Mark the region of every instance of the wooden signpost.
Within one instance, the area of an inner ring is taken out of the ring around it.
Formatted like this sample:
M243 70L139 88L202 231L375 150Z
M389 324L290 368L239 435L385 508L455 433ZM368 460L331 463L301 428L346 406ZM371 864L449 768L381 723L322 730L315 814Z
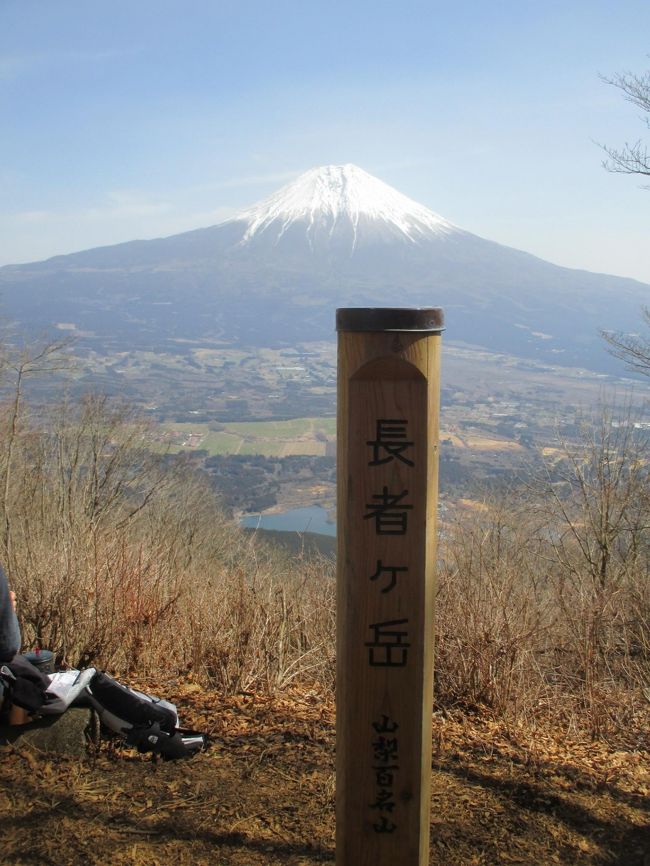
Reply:
M338 537L337 668L337 866L424 866L428 865L430 799L434 581L436 537L440 347L443 318L441 309L349 309L337 310L338 358L337 533Z

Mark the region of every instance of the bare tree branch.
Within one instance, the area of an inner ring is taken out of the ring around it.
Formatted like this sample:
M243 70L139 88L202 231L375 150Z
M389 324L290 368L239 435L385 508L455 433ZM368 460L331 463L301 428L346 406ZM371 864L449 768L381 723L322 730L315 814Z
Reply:
M607 155L608 159L603 162L603 167L609 172L650 176L650 151L640 138L633 144L626 142L622 149L600 145ZM616 75L610 78L601 76L602 80L622 92L626 100L642 110L645 116L641 118L643 122L650 130L650 70L639 75L628 72Z
M628 369L650 376L650 308L644 308L642 319L647 329L647 334L625 334L617 332L601 332L602 336L609 345L609 350L612 355L624 361Z

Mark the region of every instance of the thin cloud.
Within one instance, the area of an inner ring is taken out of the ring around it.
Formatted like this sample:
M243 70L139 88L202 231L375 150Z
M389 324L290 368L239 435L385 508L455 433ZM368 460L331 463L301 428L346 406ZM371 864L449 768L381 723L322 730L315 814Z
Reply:
M295 179L304 169L299 170L278 172L265 174L249 175L230 178L220 181L197 185L188 188L188 191L203 190L234 189L273 183L281 183Z
M5 219L12 220L25 225L46 223L54 220L58 221L75 222L80 220L97 221L138 217L158 216L171 213L174 209L171 203L164 201L153 201L143 197L134 192L128 191L115 191L107 194L107 204L68 210L29 210L3 215Z
M4 57L0 58L0 81L11 81L36 68L42 62L37 55L31 55L29 56L22 56Z
M0 81L9 82L51 66L72 65L82 65L102 62L131 55L138 53L141 49L137 48L121 49L101 50L99 51L57 51L8 56L0 58Z
M31 224L37 224L45 222L56 215L52 213L44 210L32 210L17 213L8 217L15 220L17 223L30 225Z

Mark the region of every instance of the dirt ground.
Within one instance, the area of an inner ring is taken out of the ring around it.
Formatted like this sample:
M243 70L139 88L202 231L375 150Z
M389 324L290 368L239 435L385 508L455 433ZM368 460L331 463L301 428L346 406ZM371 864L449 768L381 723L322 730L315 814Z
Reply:
M249 694L223 700L191 684L171 684L163 695L177 702L183 725L210 732L211 748L188 761L156 762L147 756L105 745L86 761L39 756L23 748L0 747L0 863L15 866L85 864L120 866L308 866L334 863L334 709L332 703L316 692L296 691L273 700ZM650 756L647 739L613 747L602 743L572 742L543 732L511 728L486 716L458 716L434 716L430 865L458 866L618 864L622 866L650 866Z

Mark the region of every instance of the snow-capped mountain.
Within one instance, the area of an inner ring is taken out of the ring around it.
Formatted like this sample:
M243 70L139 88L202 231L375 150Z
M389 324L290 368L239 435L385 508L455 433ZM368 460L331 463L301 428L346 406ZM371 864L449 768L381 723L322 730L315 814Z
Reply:
M241 244L246 247L261 241L278 245L286 235L302 236L312 248L325 248L335 245L351 253L361 244L393 239L415 244L457 230L450 222L354 165L348 164L340 166L332 165L309 170L271 196L237 215L227 222L246 224Z
M538 360L620 371L603 346L600 330L635 331L642 306L650 300L650 286L633 280L558 267L526 253L472 235L353 165L312 168L272 196L218 225L152 241L136 241L54 258L38 263L0 268L0 294L3 318L39 332L58 321L92 347L119 349L167 347L174 351L191 343L216 339L235 345L280 345L334 338L334 313L336 306L443 306L447 325L446 338Z

